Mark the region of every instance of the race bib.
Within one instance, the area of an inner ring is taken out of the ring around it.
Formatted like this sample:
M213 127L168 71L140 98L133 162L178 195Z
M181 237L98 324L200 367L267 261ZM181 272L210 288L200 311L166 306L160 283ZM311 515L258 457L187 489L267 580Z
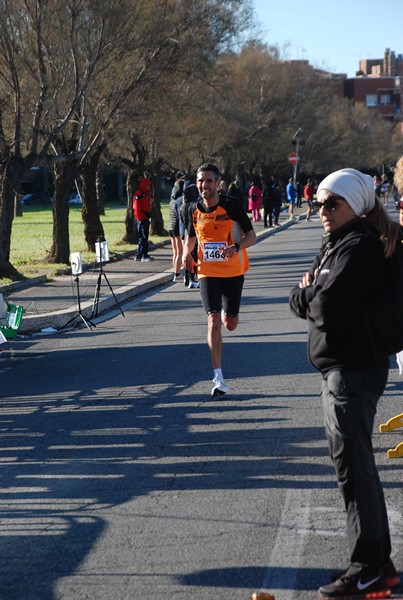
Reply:
M206 262L210 262L214 261L214 262L227 260L222 257L222 251L228 246L227 242L204 242L203 247L202 260Z

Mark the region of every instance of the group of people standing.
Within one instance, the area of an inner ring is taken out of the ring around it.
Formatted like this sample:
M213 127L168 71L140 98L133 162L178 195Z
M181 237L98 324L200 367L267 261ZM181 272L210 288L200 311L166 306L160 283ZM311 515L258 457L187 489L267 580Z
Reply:
M300 208L302 204L302 200L306 201L307 207L306 220L310 220L312 212L312 203L317 186L310 178L303 187L298 181L295 185L291 177L286 186L272 176L265 179L258 175L254 175L249 182L248 178L243 182L239 175L228 186L221 180L218 191L221 194L225 194L239 201L250 215L252 223L263 220L264 228L279 226L279 217L283 206L288 205L288 212L290 220L296 218L294 212L295 207Z
M186 178L186 174L181 171L177 171L175 178L175 182L171 192L171 196L169 205L168 232L171 243L173 256L172 256L174 276L172 281L177 282L182 279L181 271L182 265L183 249L188 227L189 209L191 205L197 201L199 193L196 185ZM197 277L197 269L193 267L190 271L184 267L183 283L186 287L191 289L200 287Z
M263 209L263 224L265 228L270 227L279 226L279 218L283 201L283 196L280 184L272 177L262 185L259 178L255 178L249 191L249 203L248 207L252 214L252 222L261 221L261 209Z
M261 221L261 210L263 207L263 212L264 228L279 226L279 217L285 196L288 206L288 210L289 220L297 218L294 212L295 207L300 207L302 202L301 194L298 189L299 185L294 183L293 178L289 179L284 194L281 184L272 177L262 186L260 178L256 177L252 182L248 195L249 199L248 208L252 215L252 222ZM307 183L303 187L303 198L306 202L307 206L306 221L310 220L312 212L312 204L316 190L316 187L312 179L308 179Z

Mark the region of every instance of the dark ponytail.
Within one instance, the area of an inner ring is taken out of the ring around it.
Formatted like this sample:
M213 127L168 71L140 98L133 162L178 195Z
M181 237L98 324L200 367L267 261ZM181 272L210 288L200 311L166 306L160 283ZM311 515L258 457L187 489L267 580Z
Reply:
M375 206L373 210L363 216L364 227L370 235L377 238L382 244L385 258L390 258L395 251L396 245L401 236L399 224L393 221L392 220L378 199L376 197Z

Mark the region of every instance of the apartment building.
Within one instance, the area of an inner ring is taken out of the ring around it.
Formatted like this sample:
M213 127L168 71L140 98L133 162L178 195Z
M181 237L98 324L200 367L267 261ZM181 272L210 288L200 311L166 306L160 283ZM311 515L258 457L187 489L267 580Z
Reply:
M403 76L403 54L396 55L395 52L387 48L382 59L364 59L359 61L359 69L354 78L346 78L344 82L344 96L358 102L363 102L370 110L374 110L381 114L383 118L393 121L398 121L402 120L401 111Z

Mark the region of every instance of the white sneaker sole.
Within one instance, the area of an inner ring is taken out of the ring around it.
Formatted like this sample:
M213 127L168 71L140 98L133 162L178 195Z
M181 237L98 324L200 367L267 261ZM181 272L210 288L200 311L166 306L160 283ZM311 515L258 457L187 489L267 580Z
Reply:
M211 394L212 397L216 397L225 395L229 390L228 386L227 386L224 384L219 384L221 385L217 385L212 389Z

